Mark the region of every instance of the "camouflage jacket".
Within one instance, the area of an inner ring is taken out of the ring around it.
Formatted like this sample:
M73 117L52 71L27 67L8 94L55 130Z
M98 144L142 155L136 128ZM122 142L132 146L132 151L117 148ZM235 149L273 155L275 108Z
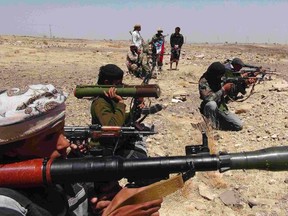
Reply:
M201 108L203 105L203 108L205 104L211 101L215 101L217 103L218 107L221 111L227 111L228 109L224 99L224 92L221 87L221 89L215 92L211 89L207 80L205 79L207 78L202 77L199 81L198 87L199 89L200 97L203 101L201 105Z
M127 58L126 56L127 62L129 62L131 64L135 64L139 63L139 56L136 52L129 50L127 54Z

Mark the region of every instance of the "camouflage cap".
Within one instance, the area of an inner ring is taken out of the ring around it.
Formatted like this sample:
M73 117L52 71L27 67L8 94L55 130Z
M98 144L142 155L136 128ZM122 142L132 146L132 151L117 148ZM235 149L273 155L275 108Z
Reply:
M232 65L236 64L241 66L244 67L245 65L241 59L239 58L234 58L231 63Z
M67 95L50 84L46 85L39 84L37 85L30 85L24 88L14 88L8 89L0 93L0 145L7 144L35 136L41 132L49 130L64 121L65 113L65 102Z

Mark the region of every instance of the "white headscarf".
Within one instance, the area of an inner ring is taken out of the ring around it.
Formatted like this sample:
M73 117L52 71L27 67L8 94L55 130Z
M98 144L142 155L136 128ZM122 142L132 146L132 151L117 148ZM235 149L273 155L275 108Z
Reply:
M22 89L16 88L8 89L0 93L0 145L30 137L36 134L46 128L49 128L63 120L65 115L65 102L67 95L50 84L46 85L39 84L37 85L30 85Z

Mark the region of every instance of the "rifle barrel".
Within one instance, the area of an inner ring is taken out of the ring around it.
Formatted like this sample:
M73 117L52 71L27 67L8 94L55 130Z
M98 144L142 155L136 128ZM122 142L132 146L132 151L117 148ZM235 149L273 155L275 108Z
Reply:
M103 126L95 124L94 125L86 126L65 126L64 129L64 134L68 139L73 138L73 139L82 138L86 138L86 139L90 138L109 137L125 135L135 135L140 134L145 136L146 135L152 135L158 133L155 131L140 131L135 129L137 128L133 127L129 127L113 126Z

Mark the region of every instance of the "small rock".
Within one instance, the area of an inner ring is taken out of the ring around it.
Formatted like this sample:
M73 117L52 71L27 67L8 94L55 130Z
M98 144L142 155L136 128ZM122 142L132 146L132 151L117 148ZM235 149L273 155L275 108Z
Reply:
M270 186L271 185L276 183L276 180L275 179L271 179L269 182Z
M228 190L226 191L221 194L220 195L219 197L224 204L227 205L232 205L239 204L240 201L239 200L237 197L236 193L235 192L231 190Z
M259 142L263 140L264 139L260 137L256 139L258 140L257 141Z
M195 201L197 202L193 201L193 203L195 207L195 209L199 210L203 210L207 209L206 203L205 205L204 203L197 201L199 202Z
M214 200L214 199L216 196L206 185L202 184L201 183L198 187L199 190L199 194L203 197L208 200Z
M252 208L254 206L271 206L275 205L275 203L276 201L272 199L258 198L256 198L252 199L254 198L248 200L248 205Z
M198 54L200 55L195 55L196 58L198 58L202 59L206 56L203 54Z

